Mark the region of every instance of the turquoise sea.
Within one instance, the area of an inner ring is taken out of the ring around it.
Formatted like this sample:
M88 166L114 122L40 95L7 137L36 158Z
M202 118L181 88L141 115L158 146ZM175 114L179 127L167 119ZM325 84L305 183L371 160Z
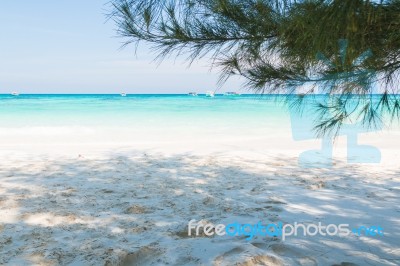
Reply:
M302 151L320 147L321 139L313 129L316 116L311 112L300 117L285 104L288 95L247 95L233 96L217 95L211 98L204 95L194 96L174 94L136 94L126 96L105 94L99 95L46 94L36 95L0 95L0 148L9 151L21 150L26 151L59 150L60 145L70 147L76 152L83 153L89 149L116 150L122 149L190 152L226 151L230 152L242 150L260 152L290 150L297 150L296 154ZM398 127L392 130L392 136L380 137L384 127L373 129L360 127L360 124L349 124L340 134L342 140L351 137L356 144L358 138L363 143L383 147L381 142L386 139L397 138ZM361 139L365 135L369 139ZM347 142L341 142L342 147Z
M175 94L137 94L124 97L119 95L101 94L80 95L66 94L30 94L17 96L7 95L0 95L0 127L43 126L62 126L77 125L94 126L98 125L123 126L140 126L183 125L194 125L227 124L236 123L244 126L264 122L276 123L283 116L287 115L287 111L284 105L276 103L279 96L242 95L238 96L229 96L217 95L213 98L205 97L205 95L194 96Z
M42 150L44 146L65 145L100 147L107 145L115 147L132 147L136 149L146 149L150 148L167 150L184 149L194 150L214 148L219 150L227 148L237 149L233 146L248 147L256 147L263 143L279 143L283 132L290 141L290 117L286 107L279 101L285 97L252 95L231 96L217 95L212 98L203 95L195 96L172 94L157 95L153 94L129 95L125 96L104 94L102 95L43 94L39 95L0 95L0 148L9 150L26 149L33 145L35 150Z
M125 96L106 94L75 95L71 94L30 94L17 96L0 95L0 145L55 143L83 143L87 144L118 143L122 145L129 143L141 144L148 143L161 143L176 146L176 142L189 143L202 143L215 145L223 143L227 145L240 143L242 147L248 147L251 142L254 148L262 143L267 148L273 146L278 149L284 146L293 146L295 142L318 139L313 128L315 118L305 116L298 118L294 112L290 112L285 102L287 95L247 95L233 96L217 95L211 98L204 95L194 96L179 94L134 94ZM356 134L377 131L349 125L344 134Z

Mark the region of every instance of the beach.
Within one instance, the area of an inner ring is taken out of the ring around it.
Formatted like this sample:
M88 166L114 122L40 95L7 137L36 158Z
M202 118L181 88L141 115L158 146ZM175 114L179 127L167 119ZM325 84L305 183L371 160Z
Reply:
M291 114L286 107L272 98L251 95L232 98L218 96L213 99L183 95L147 95L126 97L103 95L72 96L68 95L31 95L18 98L8 96L0 97L0 155L0 264L15 265L342 265L398 265L400 261L400 216L399 131L396 126L373 132L359 134L358 143L376 147L381 153L380 163L347 163L346 136L339 137L334 143L333 164L330 168L305 168L298 164L299 156L304 151L321 148L321 139L294 140L292 132ZM256 236L249 240L244 236L188 235L188 224L192 219L204 224L257 223L349 224L351 228L378 226L384 228L384 235L371 236L351 234L347 236L300 235L287 237Z

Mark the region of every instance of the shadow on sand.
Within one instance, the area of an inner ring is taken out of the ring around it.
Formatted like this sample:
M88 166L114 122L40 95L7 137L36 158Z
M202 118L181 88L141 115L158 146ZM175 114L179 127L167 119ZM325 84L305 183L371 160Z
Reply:
M103 158L66 158L49 160L45 157L0 164L0 264L21 265L233 265L400 265L400 219L400 188L399 171L389 171L382 176L368 173L367 168L338 164L332 169L302 169L295 166L296 158L270 158L259 160L220 155L197 156L188 154L169 156L136 152L130 155L110 154ZM385 230L385 236L375 238L359 236L338 237L306 236L291 237L283 241L279 238L257 237L249 241L242 236L188 237L187 224L190 219L202 220L213 223L277 223L345 223L355 226L381 225Z

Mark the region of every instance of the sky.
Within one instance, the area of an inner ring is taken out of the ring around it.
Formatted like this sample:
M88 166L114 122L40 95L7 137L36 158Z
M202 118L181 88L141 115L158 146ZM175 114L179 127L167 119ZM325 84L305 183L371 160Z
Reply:
M114 23L107 19L106 15L109 10L108 0L38 0L32 1L0 0L0 93L8 93L15 91L23 93L185 93L192 91L203 92L217 89L218 70L210 70L208 61L204 59L196 62L189 67L184 57L166 59L161 65L154 61L155 55L146 45L140 46L136 53L132 45L121 49L124 39L117 36ZM233 79L217 91L235 91L240 89L242 82L238 79Z

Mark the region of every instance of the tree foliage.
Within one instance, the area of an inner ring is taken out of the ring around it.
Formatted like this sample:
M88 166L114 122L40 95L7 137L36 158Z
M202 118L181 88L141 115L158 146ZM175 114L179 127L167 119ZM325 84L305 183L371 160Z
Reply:
M346 119L357 114L367 126L374 125L387 113L396 118L399 112L400 102L397 96L400 61L400 0L378 1L360 0L175 0L112 0L113 9L111 16L118 26L118 34L126 38L126 44L137 44L142 41L150 43L160 58L173 54L180 55L185 53L190 60L210 55L212 66L221 69L221 82L234 75L245 76L245 87L261 93L285 93L291 94L301 86L304 94L314 95L316 91L335 96L335 100L316 104L317 111L321 113L320 120L316 122L316 129L322 134L333 130L337 132ZM306 97L301 95L296 102L301 104ZM380 97L371 97L376 91L378 86ZM343 108L351 102L352 108Z

